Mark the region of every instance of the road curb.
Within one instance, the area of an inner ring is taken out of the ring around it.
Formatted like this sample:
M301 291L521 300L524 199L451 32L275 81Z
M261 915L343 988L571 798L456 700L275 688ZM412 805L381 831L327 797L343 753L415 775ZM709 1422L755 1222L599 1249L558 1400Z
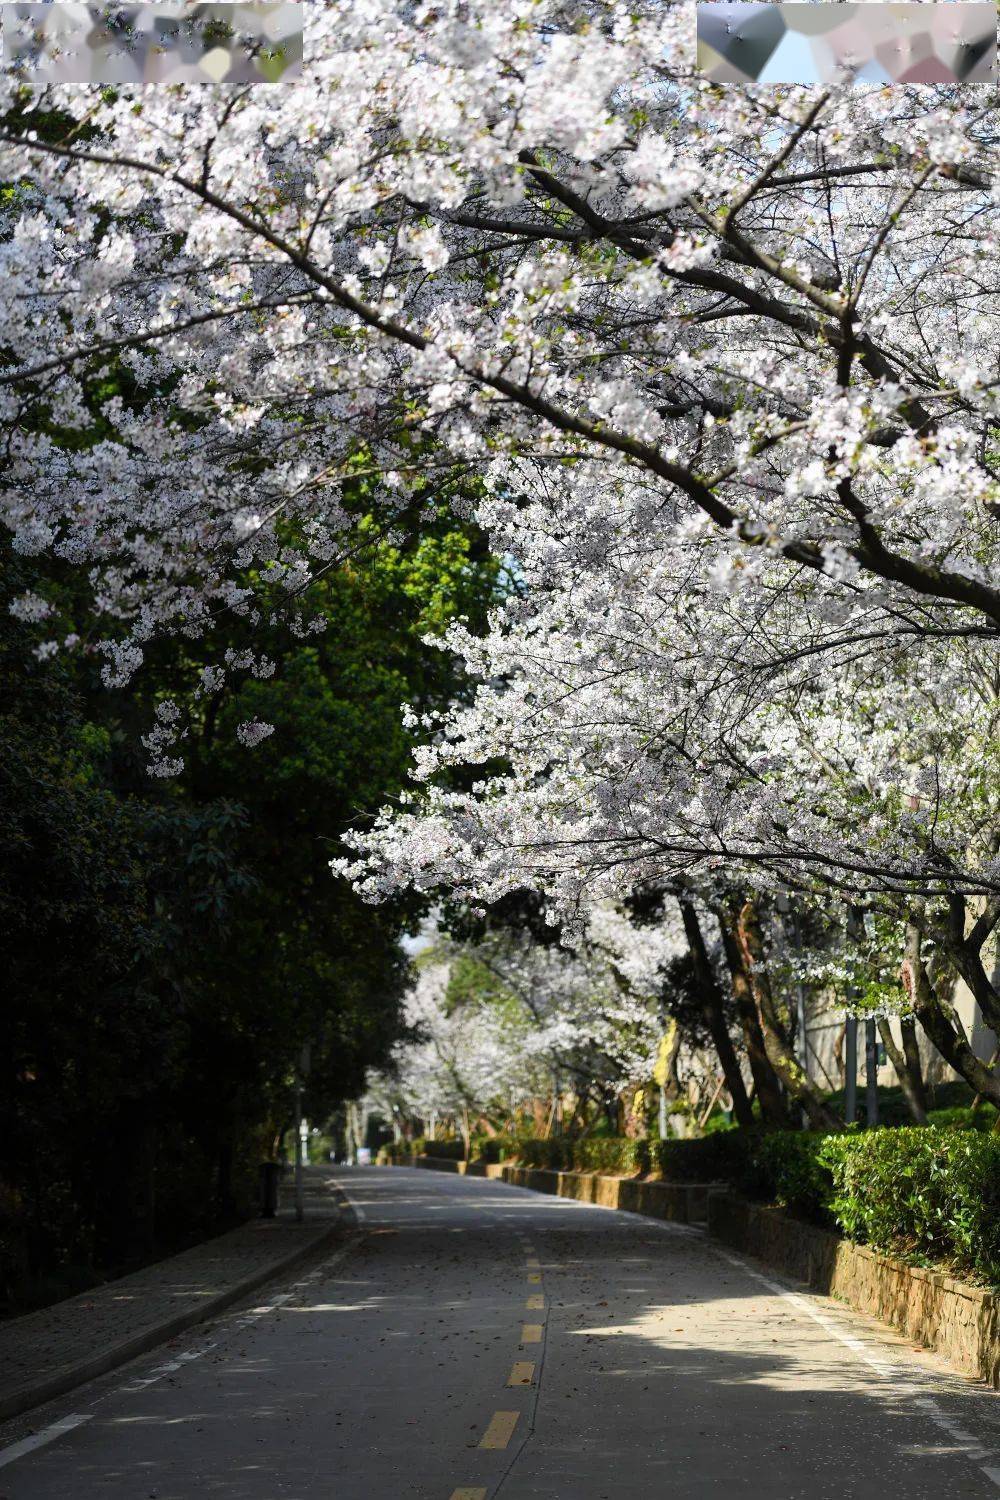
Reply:
M106 1348L97 1354L64 1366L32 1384L0 1397L0 1421L6 1421L70 1391L124 1364L184 1331L208 1320L272 1280L292 1270L327 1249L343 1233L344 1225L340 1218L307 1245L298 1247L282 1259L199 1303Z

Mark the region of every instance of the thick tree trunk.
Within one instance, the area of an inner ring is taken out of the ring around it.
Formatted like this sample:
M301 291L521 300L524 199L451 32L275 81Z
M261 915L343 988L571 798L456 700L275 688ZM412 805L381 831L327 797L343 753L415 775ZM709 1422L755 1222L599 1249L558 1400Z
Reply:
M727 1087L733 1102L733 1111L738 1124L744 1127L753 1126L754 1119L739 1062L725 1019L721 995L694 905L689 899L681 898L679 903L702 1005L702 1012L718 1056Z
M663 1086L668 1100L672 1101L679 1098L681 1091L680 1079L678 1073L678 1062L682 1038L680 1028L676 1021L672 1021L664 1056L664 1074L665 1082Z
M950 1066L978 1092L1000 1110L1000 1078L973 1052L958 1014L950 1000L944 997L932 983L922 957L922 930L917 923L911 922L907 924L903 980L917 1018L928 1037Z
M737 939L750 980L762 1031L768 1060L789 1094L802 1107L814 1129L840 1132L843 1123L824 1100L796 1057L789 1039L789 1019L782 1001L773 993L766 964L758 908L753 899L745 899L740 909L737 925Z
M917 1035L915 1020L909 1016L901 1019L901 1030L903 1049L907 1067L922 1108L926 1111L927 1105L927 1095Z
M777 1076L768 1058L750 978L737 937L740 904L734 900L726 903L717 912L724 949L731 978L733 993L743 1033L756 1096L759 1103L764 1124L776 1128L789 1128L791 1122Z
M879 1034L894 1068L910 1114L916 1124L923 1125L927 1124L926 1108L923 1092L922 1076L919 1065L919 1054L917 1054L917 1066L914 1072L911 1056L904 1047L900 1047L893 1037L889 1021L884 1018L878 1021ZM916 1041L913 1021L902 1023L910 1026L914 1045Z

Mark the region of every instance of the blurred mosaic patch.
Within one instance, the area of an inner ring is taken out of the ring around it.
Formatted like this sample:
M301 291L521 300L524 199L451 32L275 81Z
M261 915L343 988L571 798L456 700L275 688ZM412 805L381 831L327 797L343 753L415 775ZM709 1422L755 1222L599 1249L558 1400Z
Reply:
M0 5L4 67L31 80L104 83L256 83L290 81L303 73L302 5L289 0L272 3L193 3L189 0L166 0L137 4L87 4L62 0L58 3L7 3Z
M707 0L697 6L698 69L720 83L775 83L816 84L838 81L923 84L991 82L995 76L997 52L997 5L966 0L931 0L927 3L823 3L760 3L756 0Z

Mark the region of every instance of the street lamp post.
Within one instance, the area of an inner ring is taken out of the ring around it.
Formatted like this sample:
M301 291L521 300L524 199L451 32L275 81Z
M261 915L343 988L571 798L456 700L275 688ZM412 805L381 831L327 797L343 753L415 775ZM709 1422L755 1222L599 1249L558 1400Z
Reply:
M297 1221L302 1222L304 1218L303 1167L302 1122L302 1081L301 1074L297 1072L295 1092L295 1162L294 1169L295 1215Z
M303 1128L303 1086L310 1067L310 1048L308 1043L303 1046L296 1074L295 1099L295 1215L297 1223L304 1220Z
M846 1018L845 1043L845 1123L855 1123L857 1116L857 1018L849 1014Z

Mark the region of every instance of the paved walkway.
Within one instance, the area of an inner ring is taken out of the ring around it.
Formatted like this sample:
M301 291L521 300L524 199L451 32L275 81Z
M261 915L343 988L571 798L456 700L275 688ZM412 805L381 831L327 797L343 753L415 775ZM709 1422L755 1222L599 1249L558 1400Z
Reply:
M302 1225L295 1221L288 1184L283 1187L280 1214L272 1220L259 1219L132 1274L23 1317L0 1323L0 1419L15 1415L111 1369L215 1313L308 1256L334 1236L342 1214L329 1172L313 1167L306 1172L306 1219Z
M135 1368L113 1388L67 1401L25 1445L0 1450L0 1493L7 1500L194 1500L662 1500L844 1500L1000 1500L1000 1399L879 1327L824 1298L792 1292L692 1229L540 1195L498 1182L405 1169L352 1169L337 1174L362 1214L363 1239L267 1294L267 1304L221 1319L192 1347L158 1370Z

